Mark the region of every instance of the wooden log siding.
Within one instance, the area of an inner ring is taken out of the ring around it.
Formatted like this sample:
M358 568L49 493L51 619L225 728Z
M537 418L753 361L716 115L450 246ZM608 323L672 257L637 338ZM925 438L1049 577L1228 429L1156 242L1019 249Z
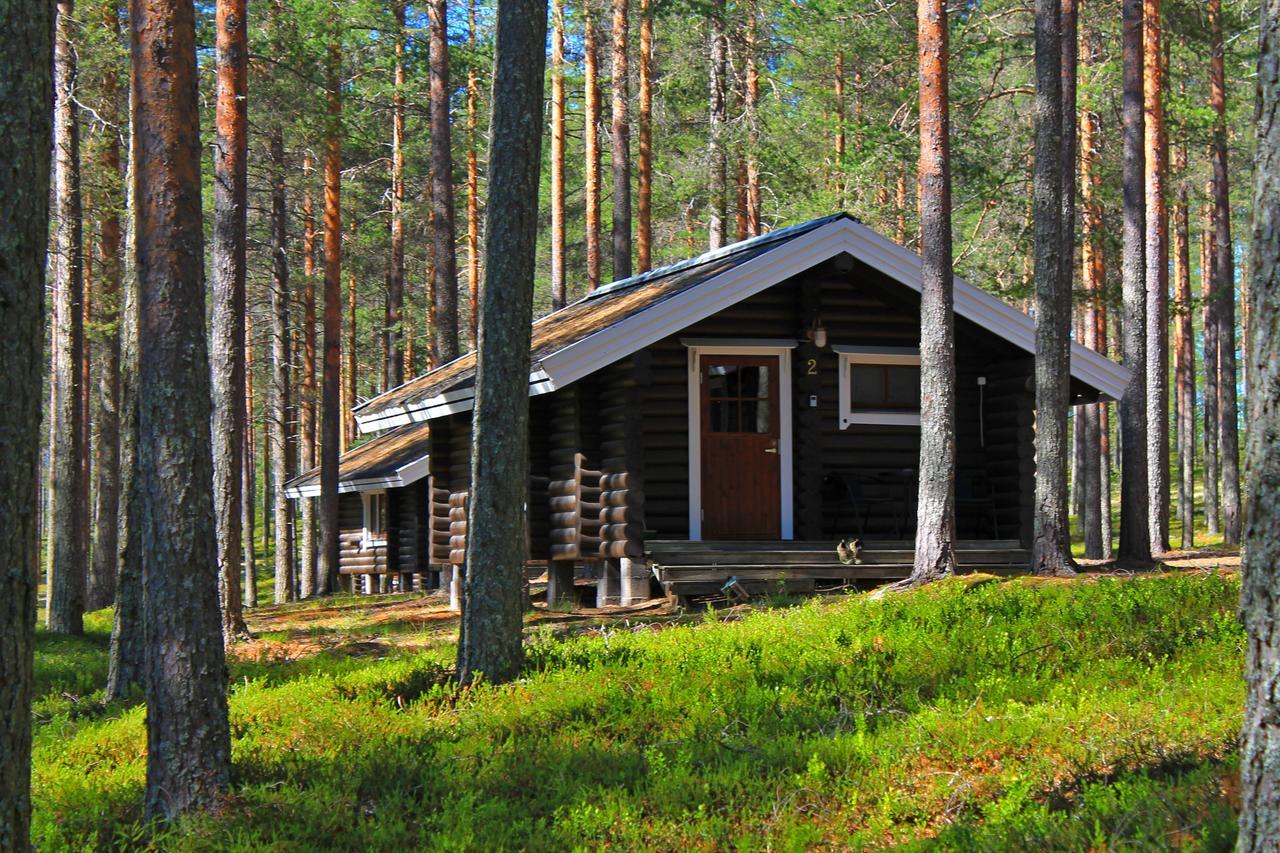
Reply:
M445 566L450 564L450 533L449 502L451 481L449 464L452 434L448 418L441 418L432 424L430 467L428 493L430 503L428 513L429 521L428 528L430 563L435 566Z
M549 424L553 409L553 395L540 395L530 398L530 408L529 483L526 525L530 558L536 560L548 560L550 543L549 537L551 508L549 494L551 457L550 430L539 425Z
M466 552L467 501L469 497L470 481L471 430L470 413L449 416L450 443L448 458L450 481L450 492L448 500L449 536L449 563L453 565L464 565Z
M642 352L638 357L627 359L606 369L601 375L602 389L599 395L601 463L599 526L599 555L604 559L643 558L645 536L642 433L636 414L640 411L640 386L648 380L648 356Z
M360 494L352 492L339 494L339 570L341 574L382 574L389 570L389 549L387 545L365 547L363 539L364 531L363 501Z
M584 406L583 399L590 391L582 381L554 394L550 426L549 449L550 462L547 492L549 509L548 554L550 560L597 559L600 542L600 471L598 467L598 430L596 405Z
M648 348L650 381L640 389L640 420L645 478L644 520L651 539L680 539L688 536L688 445L687 352L681 338L795 338L801 342L793 354L793 459L796 536L808 539L828 539L850 533L848 513L822 497L822 478L829 471L919 468L918 428L853 425L840 430L838 407L838 357L834 350L813 348L804 335L817 319L827 330L830 343L914 347L919 343L919 296L857 263L849 273L827 263L749 298ZM1032 494L1025 455L1032 436L1025 387L1029 360L1025 353L957 317L957 459L959 472L986 479L992 489L1001 538L1019 538L1029 533ZM877 537L892 536L901 508L880 504L868 519L868 532ZM957 533L962 537L990 538L990 514L971 509L963 512ZM985 447L979 429L978 375L988 378L984 393ZM815 359L816 374L809 374L808 359ZM809 406L809 395L817 395L817 407ZM908 508L908 518L914 518L914 506Z
M405 488L388 490L390 528L388 532L388 541L394 570L404 574L428 570L428 558L427 491L429 487L425 480Z

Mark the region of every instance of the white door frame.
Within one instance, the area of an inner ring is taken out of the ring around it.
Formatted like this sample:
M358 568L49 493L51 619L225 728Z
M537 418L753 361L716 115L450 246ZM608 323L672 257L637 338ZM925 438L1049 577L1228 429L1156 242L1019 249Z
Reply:
M780 484L780 539L788 540L794 539L793 463L791 350L798 344L794 341L767 340L756 343L745 341L721 344L711 344L704 341L684 340L688 353L688 428L689 450L689 538L693 541L702 541L701 438L701 355L759 355L776 356L779 361L779 402L780 433L779 440Z

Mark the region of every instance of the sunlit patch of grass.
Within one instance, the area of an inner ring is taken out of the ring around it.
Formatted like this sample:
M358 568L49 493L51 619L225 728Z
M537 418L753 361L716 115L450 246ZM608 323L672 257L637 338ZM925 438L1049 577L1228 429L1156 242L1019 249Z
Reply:
M782 610L714 611L645 621L536 614L528 643L525 678L510 685L460 688L451 681L452 640L422 648L365 636L349 621L326 648L289 659L237 660L232 667L233 788L223 809L160 832L138 828L143 761L142 709L109 708L97 717L58 714L38 725L36 743L36 841L44 848L149 844L165 849L676 848L940 845L947 849L1078 849L1098 844L1210 847L1230 842L1232 752L1240 719L1243 634L1234 614L1239 580L1221 572L1059 582L969 576L877 602L856 594L811 599ZM410 601L365 600L366 628ZM341 599L309 605L318 611L349 606Z

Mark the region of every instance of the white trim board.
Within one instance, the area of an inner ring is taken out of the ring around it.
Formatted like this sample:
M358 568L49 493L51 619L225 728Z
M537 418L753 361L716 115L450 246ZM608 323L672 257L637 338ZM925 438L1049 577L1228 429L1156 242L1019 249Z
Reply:
M852 409L850 365L858 364L920 366L920 352L916 348L833 345L832 349L838 354L838 404L839 426L842 431L852 425L919 426L921 422L920 412L898 411L858 410Z
M847 217L840 217L787 240L704 281L543 357L530 379L532 395L561 388L751 296L844 252L892 279L919 292L921 288L921 256ZM1035 353L1035 326L1031 317L956 276L954 280L954 312L1031 354ZM470 409L473 404L471 389L458 389L427 400L357 418L362 431L372 431ZM1070 374L1111 399L1121 399L1132 375L1126 368L1073 341L1070 347Z
M702 355L761 355L776 356L779 361L779 393L780 539L788 540L794 539L794 494L791 353L794 345L687 345L688 361L688 378L689 508L689 539L697 542L702 540L701 469L701 416L700 359Z
M394 474L379 478L365 478L339 481L338 493L365 492L406 487L424 478L429 472L429 453L424 455L395 470ZM286 497L294 499L320 496L322 491L319 481L302 487L286 485L283 490Z

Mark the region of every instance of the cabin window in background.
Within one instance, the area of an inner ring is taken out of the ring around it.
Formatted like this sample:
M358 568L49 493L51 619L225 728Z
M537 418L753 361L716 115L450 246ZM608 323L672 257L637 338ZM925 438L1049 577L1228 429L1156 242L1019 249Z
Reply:
M385 545L387 540L387 495L385 491L364 493L364 543L365 547Z
M912 348L882 347L861 347L836 345L831 348L839 354L839 409L841 430L853 424L896 425L919 425L920 393L919 351Z

